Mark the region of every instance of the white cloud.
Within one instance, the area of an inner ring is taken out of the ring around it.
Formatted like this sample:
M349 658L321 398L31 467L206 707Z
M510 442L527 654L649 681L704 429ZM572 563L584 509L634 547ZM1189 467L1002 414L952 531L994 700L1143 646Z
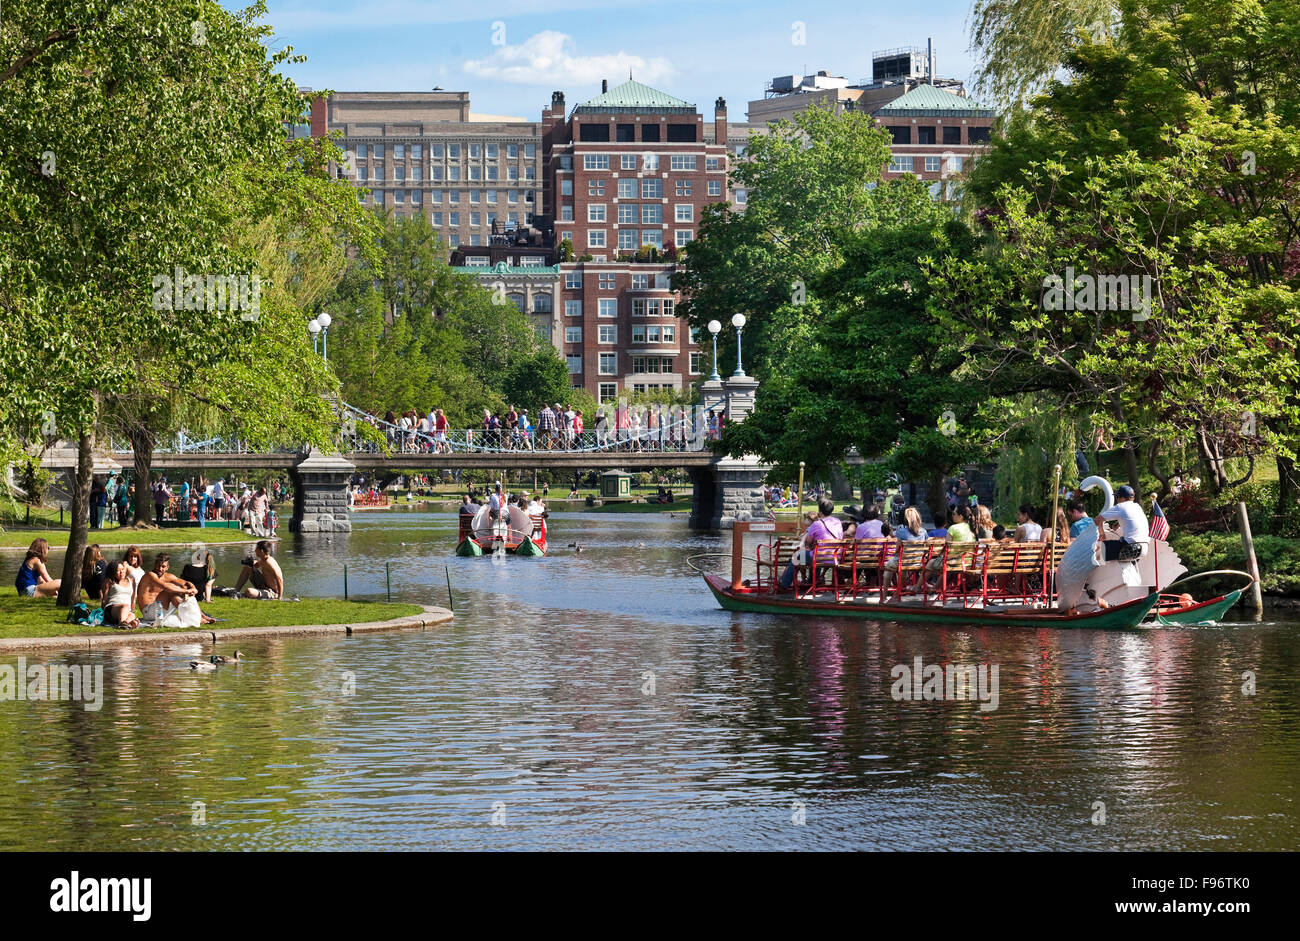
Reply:
M613 85L622 82L630 70L636 80L650 84L666 81L676 73L670 61L663 57L644 58L621 51L605 55L579 56L573 38L565 33L548 30L537 33L521 44L501 46L487 58L464 61L464 71L472 76L522 84L553 84L560 88L566 84L592 84L601 79L609 79Z

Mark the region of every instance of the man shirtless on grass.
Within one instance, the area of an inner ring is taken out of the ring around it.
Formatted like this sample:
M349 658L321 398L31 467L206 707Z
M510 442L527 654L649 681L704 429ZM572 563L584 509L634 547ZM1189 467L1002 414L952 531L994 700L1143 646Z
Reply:
M142 612L155 601L159 602L165 610L197 595L197 589L193 584L169 573L170 553L159 553L155 559L153 570L142 575L138 584L136 601ZM215 619L202 613L202 623L214 623Z
M241 589L248 598L276 600L282 597L284 592L283 574L278 564L271 554L271 543L267 540L261 540L256 544L254 558L245 564L238 578L235 589L238 593Z

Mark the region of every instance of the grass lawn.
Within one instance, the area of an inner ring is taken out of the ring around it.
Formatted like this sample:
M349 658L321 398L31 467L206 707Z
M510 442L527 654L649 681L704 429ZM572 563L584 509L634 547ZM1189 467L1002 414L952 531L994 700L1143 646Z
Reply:
M252 541L256 538L235 529L186 527L182 528L146 529L112 527L88 532L88 544L99 544L101 548L168 544L189 545L193 543L211 544ZM67 529L8 529L0 533L0 548L26 549L35 538L44 538L48 540L52 548L66 547L69 534Z
M371 622L418 615L423 609L415 604L391 604L323 599L294 602L269 602L223 598L201 603L202 610L214 617L226 619L222 624L206 625L202 629L222 630L246 627L263 627ZM109 627L89 627L66 622L67 609L57 609L53 599L27 599L11 593L0 596L0 637L52 637L77 634L130 634L175 632L166 630L146 630L124 631Z

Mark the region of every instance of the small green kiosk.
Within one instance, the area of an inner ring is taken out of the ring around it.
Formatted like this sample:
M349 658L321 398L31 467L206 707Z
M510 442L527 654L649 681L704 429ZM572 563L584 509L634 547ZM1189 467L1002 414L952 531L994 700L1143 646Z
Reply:
M600 478L600 495L603 500L618 499L628 500L632 499L631 488L631 474L615 469L603 473Z

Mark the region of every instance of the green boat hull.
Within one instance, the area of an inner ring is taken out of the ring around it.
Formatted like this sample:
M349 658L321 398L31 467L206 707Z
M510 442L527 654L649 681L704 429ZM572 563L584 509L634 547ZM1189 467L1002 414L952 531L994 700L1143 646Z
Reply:
M531 537L525 537L515 550L514 554L518 556L541 556L545 554L543 549L534 542Z
M726 610L740 612L816 616L842 616L874 621L958 624L969 626L1019 626L1124 630L1138 627L1157 601L1158 595L1155 591L1146 597L1123 605L1094 612L1070 615L1047 609L1019 612L1000 612L977 609L959 609L897 605L871 605L798 598L764 593L749 593L733 591L726 580L717 576L705 575L705 580L719 605Z
M1170 613L1156 613L1153 618L1161 624L1191 624L1217 621L1237 603L1244 589L1238 589L1208 603L1183 611L1177 611Z
M455 551L456 555L464 557L479 557L483 555L483 549L472 539L467 537L458 544Z

